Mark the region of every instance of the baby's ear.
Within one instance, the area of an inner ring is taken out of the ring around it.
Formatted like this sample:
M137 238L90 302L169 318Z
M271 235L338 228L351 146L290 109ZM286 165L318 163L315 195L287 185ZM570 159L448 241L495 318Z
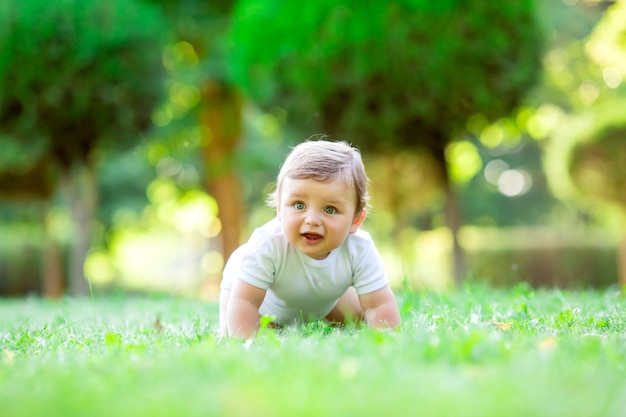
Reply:
M281 220L280 203L278 197L274 197L274 203L276 211L276 214L279 221Z
M350 233L352 234L356 232L362 224L365 219L367 214L367 210L363 209L360 213L355 216L352 224L350 229Z

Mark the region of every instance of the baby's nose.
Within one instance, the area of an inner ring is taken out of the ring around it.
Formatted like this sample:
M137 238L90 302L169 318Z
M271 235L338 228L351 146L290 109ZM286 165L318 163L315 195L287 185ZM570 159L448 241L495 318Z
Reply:
M320 222L320 217L318 213L314 210L308 210L305 217L305 223L307 224L314 225L318 225Z

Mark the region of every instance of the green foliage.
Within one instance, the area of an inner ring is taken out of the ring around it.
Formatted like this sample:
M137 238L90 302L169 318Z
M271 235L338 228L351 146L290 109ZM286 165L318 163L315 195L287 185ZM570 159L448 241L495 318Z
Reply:
M206 1L202 0L142 0L156 5L162 9L171 21L177 40L189 42L199 57L202 76L217 79L225 79L225 55L224 36L230 22L230 13L235 0Z
M593 133L592 137L577 144L572 151L570 165L570 171L572 179L582 192L613 202L626 208L626 149L624 145L626 141L626 118L618 125L608 125L602 126Z
M542 135L550 139L544 143L544 165L551 188L556 196L574 203L584 214L586 221L609 226L609 232L620 232L623 214L625 179L623 141L626 123L623 110L626 85L623 81L626 74L626 56L623 52L626 29L626 2L601 1L597 2L580 2L575 6L563 8L570 27L580 26L575 36L563 36L563 32L556 32L551 35L558 40L546 57L545 85L536 99L547 103L541 106L553 114L552 121Z
M108 228L111 224L116 213L123 209L127 212L140 213L149 202L146 193L148 187L154 176L154 170L147 161L140 149L135 152L113 153L107 154L102 157L103 161L98 167L97 173L98 179L98 193L100 200L98 207L98 219Z
M2 145L2 152L0 152L0 171L8 170L16 172L24 171L28 167L45 153L46 147L45 141L40 140L36 141L29 137L24 138L22 141L18 141L0 131L0 142ZM1 98L2 92L0 93Z
M326 0L305 3L273 1L248 0L241 2L235 10L232 34L233 47L232 73L234 77L256 101L262 104L283 106L291 112L295 124L314 129L321 127L335 137L347 137L361 146L378 149L397 146L425 146L441 151L454 133L464 128L467 118L478 112L491 120L506 115L520 102L539 76L542 41L532 1L481 2L408 0L396 2L337 2Z
M623 145L626 138L626 118L621 110L624 104L623 98L626 87L622 80L626 72L626 56L623 52L624 44L626 4L617 2L604 15L592 32L584 46L588 62L589 74L584 74L586 79L580 86L591 85L595 88L592 100L587 103L589 109L585 112L579 112L575 121L583 128L573 132L568 132L570 137L568 153L570 157L568 170L572 180L582 192L626 207L626 151Z
M136 143L140 132L148 128L152 109L163 93L161 55L167 27L159 14L154 8L130 0L115 0L104 2L93 0L68 0L60 2L37 0L12 1L2 0L0 4L0 129L3 148L37 149L41 158L45 154L64 166L88 159L97 144L121 146ZM22 163L31 165L35 162L30 158ZM2 164L0 171L8 168Z
M367 416L395 415L458 416L621 416L626 385L626 362L624 300L615 291L585 292L540 291L521 284L509 292L469 286L457 293L398 293L404 323L397 332L333 328L320 323L268 333L252 341L221 340L212 332L217 322L217 305L190 299L121 297L64 299L57 302L33 299L14 300L0 299L0 398L3 417L44 415L50 410L65 416L252 416Z

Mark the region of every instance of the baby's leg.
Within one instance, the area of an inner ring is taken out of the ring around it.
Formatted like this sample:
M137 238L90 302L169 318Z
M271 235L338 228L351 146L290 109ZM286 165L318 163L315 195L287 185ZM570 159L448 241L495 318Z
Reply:
M347 290L337 302L333 308L324 319L330 322L343 324L350 323L355 323L363 319L363 313L358 296L354 287L349 287Z

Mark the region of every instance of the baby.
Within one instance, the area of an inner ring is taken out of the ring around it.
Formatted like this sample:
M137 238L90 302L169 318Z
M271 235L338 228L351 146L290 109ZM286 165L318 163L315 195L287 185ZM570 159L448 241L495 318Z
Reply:
M220 294L220 329L230 336L248 338L258 331L261 316L270 316L279 325L319 319L324 319L334 323L362 320L374 328L396 328L400 323L400 316L394 294L390 288L381 257L370 235L359 228L367 215L368 191L368 179L359 151L346 143L321 140L305 141L294 148L285 161L278 175L276 189L269 197L268 203L276 209L276 217L253 232L248 242L237 249L229 259L224 270Z

